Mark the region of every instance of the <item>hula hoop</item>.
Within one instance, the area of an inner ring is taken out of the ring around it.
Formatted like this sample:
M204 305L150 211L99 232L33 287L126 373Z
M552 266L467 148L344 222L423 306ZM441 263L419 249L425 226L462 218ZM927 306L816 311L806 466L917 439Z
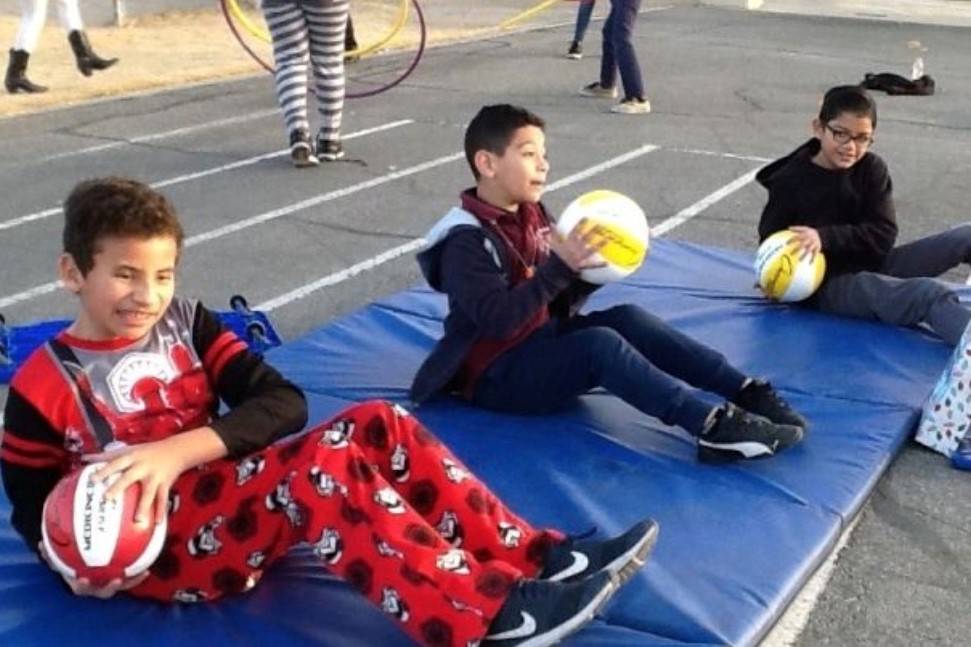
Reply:
M550 7L560 2L562 0L542 0L542 1L530 8L514 16L499 23L499 28L504 29L508 29L517 23Z
M377 50L392 40L400 31L407 21L409 0L401 0L396 18L389 32L380 39L366 46L345 51L345 56L363 57ZM267 30L253 22L238 4L238 0L227 0L228 9L233 16L251 35L267 44L271 44L271 37Z
M425 50L427 38L427 28L423 12L417 0L410 0L417 17L419 28L420 38L418 47L414 56L408 67L398 77L387 83L371 90L355 93L346 93L344 98L353 99L371 97L386 91L398 85L411 75L417 66ZM237 41L252 59L271 74L275 73L275 69L261 58L248 44L241 34L232 18L230 4L235 0L220 0L221 10L229 28Z

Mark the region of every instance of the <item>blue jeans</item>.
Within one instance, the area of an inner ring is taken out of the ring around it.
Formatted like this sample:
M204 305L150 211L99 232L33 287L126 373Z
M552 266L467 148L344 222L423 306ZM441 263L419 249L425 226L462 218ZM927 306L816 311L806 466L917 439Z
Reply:
M812 303L821 311L840 315L879 320L886 323L903 326L915 326L922 323L928 326L947 343L956 345L971 320L971 309L959 302L957 296L949 286L932 278L963 263L971 263L971 224L967 224L893 248L878 272L859 272L839 275L826 280Z
M611 0L611 8L603 29L603 48L600 81L601 87L608 88L615 86L618 68L620 73L625 98L646 99L640 67L632 41L632 36L642 0Z
M586 31L590 23L596 0L579 0L574 36L573 41L581 44L584 39Z
M564 323L551 322L531 335L523 343L500 356L481 377L473 396L474 403L485 408L507 412L541 414L569 406L577 396L597 387L603 387L643 412L671 425L677 425L695 435L699 435L713 405L696 396L683 382L730 399L736 395L745 379L744 375L730 365L723 355L679 332L658 318L633 305L623 305L575 317Z

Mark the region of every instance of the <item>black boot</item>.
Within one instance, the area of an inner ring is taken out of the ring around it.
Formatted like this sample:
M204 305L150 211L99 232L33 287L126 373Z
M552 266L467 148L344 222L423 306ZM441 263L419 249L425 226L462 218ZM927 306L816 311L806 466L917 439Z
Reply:
M29 58L29 52L22 50L11 49L9 62L5 78L5 86L8 92L12 94L19 92L32 93L39 93L47 91L47 87L32 83L26 76L26 71Z
M345 53L344 58L345 63L352 63L357 61L360 59L360 55L355 53L358 49L359 46L356 40L354 30L353 23L350 15L348 15L345 31L345 40L344 49Z
M85 76L91 76L93 70L104 70L118 62L118 58L104 59L98 56L92 49L85 32L78 30L69 32L68 39L76 59L78 69Z

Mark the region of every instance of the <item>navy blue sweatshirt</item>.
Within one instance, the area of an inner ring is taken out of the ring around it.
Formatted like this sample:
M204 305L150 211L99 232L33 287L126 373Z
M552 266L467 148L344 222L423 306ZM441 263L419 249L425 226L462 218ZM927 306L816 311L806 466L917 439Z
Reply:
M576 273L553 253L536 266L532 276L518 282L513 281L516 253L508 248L503 238L469 211L454 207L426 235L426 246L417 257L422 272L431 287L448 295L448 314L444 323L444 335L417 372L411 388L411 400L419 404L440 392L466 386L455 381L467 357L477 341L484 339L507 339L516 335L541 309L548 308L551 318L565 318L574 315L590 293L598 287L578 279Z

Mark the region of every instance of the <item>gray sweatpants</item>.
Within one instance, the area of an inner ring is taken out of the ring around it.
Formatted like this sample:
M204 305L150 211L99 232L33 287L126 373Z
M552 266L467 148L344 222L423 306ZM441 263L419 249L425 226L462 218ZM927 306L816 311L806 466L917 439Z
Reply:
M897 247L891 251L879 272L860 272L841 275L828 279L820 289L814 304L820 311L854 317L878 320L887 323L908 327L925 324L949 344L956 344L971 319L971 309L959 302L956 294L944 283L933 278L963 263L971 263L971 224L964 224L944 232Z

